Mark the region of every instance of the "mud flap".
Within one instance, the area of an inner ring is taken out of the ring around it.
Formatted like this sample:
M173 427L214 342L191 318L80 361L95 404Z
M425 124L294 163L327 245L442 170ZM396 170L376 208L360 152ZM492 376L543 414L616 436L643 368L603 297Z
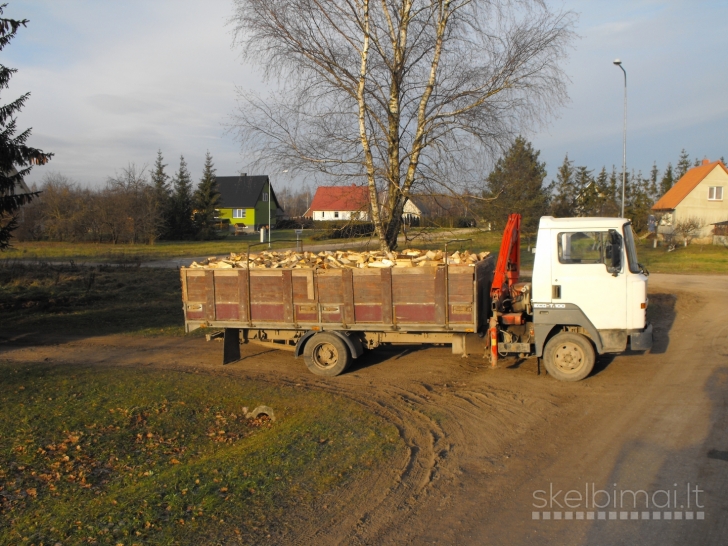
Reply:
M240 329L236 328L225 328L224 331L223 365L231 363L240 360L240 343L239 339L240 335Z
M653 327L651 323L646 326L644 330L632 333L630 336L630 349L635 351L648 350L652 348L653 344Z

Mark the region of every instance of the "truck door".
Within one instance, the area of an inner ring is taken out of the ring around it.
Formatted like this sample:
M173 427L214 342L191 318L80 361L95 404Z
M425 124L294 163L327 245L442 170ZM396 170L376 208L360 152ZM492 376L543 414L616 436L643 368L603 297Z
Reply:
M577 305L598 330L625 329L627 325L626 303L627 287L623 252L622 236L614 230L604 229L589 231L576 231L556 230L556 253L552 254L551 281L551 302Z

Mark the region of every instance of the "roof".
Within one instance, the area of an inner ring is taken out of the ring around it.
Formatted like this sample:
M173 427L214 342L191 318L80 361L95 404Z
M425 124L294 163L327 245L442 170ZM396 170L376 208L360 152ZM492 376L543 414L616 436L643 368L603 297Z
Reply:
M367 186L360 186L352 185L350 186L339 186L321 187L317 188L316 192L309 208L309 211L368 211L370 206L369 195L369 190Z
M692 192L705 177L717 167L722 168L728 176L728 170L724 164L720 161L709 162L704 159L702 164L687 171L670 190L669 190L652 206L652 210L674 210L680 202Z
M216 177L218 188L220 192L220 200L218 204L218 208L254 208L260 199L264 188L269 179L267 175L248 176L245 174L237 176L220 176ZM271 185L271 194L277 208L281 208L280 207Z
M612 228L616 229L620 228L630 220L623 218L599 217L579 217L557 218L550 216L545 216L540 218L539 228L561 229L575 229L586 228L597 229Z

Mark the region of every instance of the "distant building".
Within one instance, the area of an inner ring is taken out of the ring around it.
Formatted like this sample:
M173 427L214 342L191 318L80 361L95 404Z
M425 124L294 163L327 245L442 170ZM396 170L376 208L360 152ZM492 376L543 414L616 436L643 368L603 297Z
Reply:
M260 226L275 225L278 218L283 215L283 211L278 202L267 175L249 176L244 174L237 176L225 176L216 178L221 197L218 204L218 219L229 220L231 226L239 229L258 230Z
M728 220L728 196L726 192L728 188L728 168L720 161L711 162L707 159L703 159L702 164L687 171L673 187L669 190L653 205L652 210L661 217L657 229L659 234L671 234L678 222L693 218L697 219L702 222L704 226L699 234L695 237L696 241L710 242L714 224Z
M329 220L357 220L370 221L370 211L369 190L367 186L352 186L338 186L318 187L310 206L303 217L310 218L316 221Z

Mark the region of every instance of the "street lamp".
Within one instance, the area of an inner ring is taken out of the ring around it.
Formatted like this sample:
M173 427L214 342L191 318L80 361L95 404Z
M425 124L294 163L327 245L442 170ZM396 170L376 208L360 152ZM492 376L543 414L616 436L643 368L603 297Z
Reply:
M621 217L624 218L625 196L626 174L626 138L627 116L627 76L626 71L623 67L620 59L616 59L612 62L619 67L624 72L624 117L623 140L623 172L621 210Z

